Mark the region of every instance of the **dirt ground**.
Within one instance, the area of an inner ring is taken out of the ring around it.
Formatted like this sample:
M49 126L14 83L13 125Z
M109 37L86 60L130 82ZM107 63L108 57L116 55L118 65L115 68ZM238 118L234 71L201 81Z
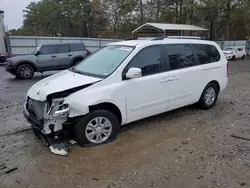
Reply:
M4 67L0 67L0 163L4 163L8 169L17 168L17 170L6 174L6 169L0 171L0 188L40 188L55 187L66 188L70 187L93 188L101 187L108 188L120 187L143 188L151 187L160 188L227 188L250 187L250 141L230 137L233 135L250 138L250 61L230 61L230 67L229 84L227 90L221 94L215 108L209 111L203 111L190 106L150 118L122 127L120 134L116 141L103 146L88 148L82 148L76 145L71 145L69 155L65 157L55 156L39 141L35 137L32 132L26 130L30 125L24 121L22 114L22 105L24 101L26 92L31 85L46 75L37 75L34 79L27 81L16 80L10 75L4 71Z

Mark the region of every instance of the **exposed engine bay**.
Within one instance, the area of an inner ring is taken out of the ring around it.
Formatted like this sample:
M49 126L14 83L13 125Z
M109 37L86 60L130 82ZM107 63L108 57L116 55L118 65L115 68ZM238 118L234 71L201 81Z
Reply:
M51 151L55 154L62 155L67 155L68 151L67 142L70 139L74 139L74 124L75 118L69 118L70 108L69 104L66 103L64 99L73 93L83 89L90 86L95 83L93 83L80 86L76 87L62 91L50 94L47 96L47 100L42 102L31 98L27 96L26 102L24 105L24 115L25 117L31 125L34 132L36 136L40 139L44 141L45 145L49 147Z

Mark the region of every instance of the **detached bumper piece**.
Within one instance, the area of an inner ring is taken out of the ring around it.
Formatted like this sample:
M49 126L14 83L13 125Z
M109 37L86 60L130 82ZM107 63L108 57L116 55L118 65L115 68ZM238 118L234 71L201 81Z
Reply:
M57 155L61 155L64 156L68 154L67 137L64 133L63 131L59 132L56 133L52 131L52 133L47 135L43 134L42 132L44 124L44 121L42 120L38 120L35 118L30 114L29 113L26 107L26 104L24 104L23 113L25 118L31 125L34 133L38 138L38 139L43 141L46 146L50 148L51 152Z

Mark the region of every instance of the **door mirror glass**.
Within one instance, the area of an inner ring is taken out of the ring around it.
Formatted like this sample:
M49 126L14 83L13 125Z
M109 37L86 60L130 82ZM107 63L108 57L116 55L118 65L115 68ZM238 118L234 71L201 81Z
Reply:
M40 55L40 51L38 50L36 51L35 51L34 55L36 56Z
M128 79L132 79L141 77L142 75L142 70L139 68L132 68L134 67L130 68L126 74L126 78Z

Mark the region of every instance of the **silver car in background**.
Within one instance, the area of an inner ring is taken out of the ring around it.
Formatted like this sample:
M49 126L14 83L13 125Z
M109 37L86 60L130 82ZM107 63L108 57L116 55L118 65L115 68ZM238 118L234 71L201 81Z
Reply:
M36 48L32 54L12 57L8 61L6 66L6 70L18 78L23 79L28 79L32 78L35 72L42 72L54 70L60 70L67 69L75 65L87 57L90 53L85 47L84 43L73 43L67 44L45 44Z

